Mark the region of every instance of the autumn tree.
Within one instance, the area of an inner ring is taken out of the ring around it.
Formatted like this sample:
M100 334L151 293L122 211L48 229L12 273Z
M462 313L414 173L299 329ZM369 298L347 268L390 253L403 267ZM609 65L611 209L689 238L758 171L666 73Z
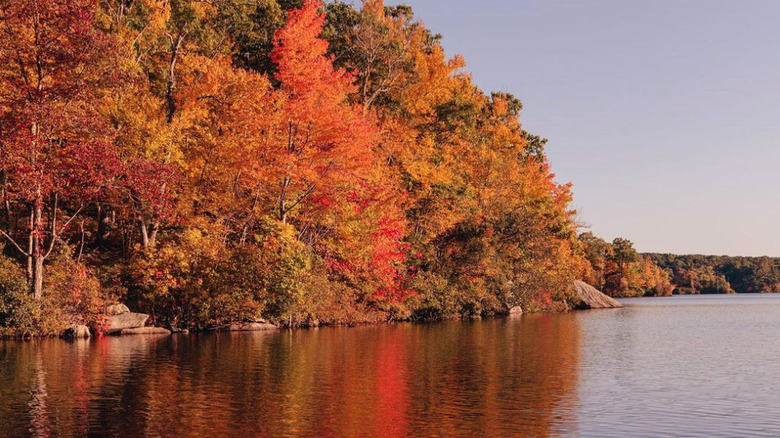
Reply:
M319 11L320 3L315 1L305 1L303 8L290 12L287 26L275 35L276 50L271 54L278 67L276 78L281 84L281 91L285 96L284 117L272 140L263 171L276 200L279 221L286 222L291 212L306 204L313 194L335 198L347 195L344 191L351 184L365 177L365 170L371 168L372 146L377 137L374 129L346 100L353 88L351 75L343 70L336 70L326 55L328 43L318 37L322 30L325 18Z
M615 294L669 293L669 274L695 273L697 289L711 273L697 264L668 270L637 254L629 241L604 242L594 236L578 236L571 185L558 182L545 153L546 139L523 130L521 100L506 92L486 93L474 84L462 57L446 55L439 38L415 18L409 5L389 6L381 0L364 0L357 5L309 0L26 0L0 2L0 221L7 254L27 259L30 290L41 296L44 260L52 278L75 290L105 291L152 315L156 324L203 328L264 317L290 325L498 314L519 304L528 310L566 308L574 278L585 278ZM751 290L769 290L779 283L772 261L732 265L722 278L755 274ZM77 257L58 250L79 239ZM99 270L102 290L84 271ZM61 259L71 272L55 270ZM67 286L56 290L73 298ZM76 287L86 277L89 288ZM97 308L67 304L62 308Z
M671 277L669 273L658 265L649 257L638 254L629 240L622 238L615 238L611 244L596 236L591 231L580 235L579 240L588 264L584 272L583 279L589 282L611 296L625 297L650 295L655 296L666 296L671 295L676 286L672 282L678 283L679 279Z
M94 28L95 2L84 0L64 2L52 0L25 0L0 3L0 91L3 103L0 107L0 120L3 156L5 208L10 209L12 205L26 212L26 226L10 227L2 233L26 259L31 293L38 299L43 295L44 262L51 253L70 223L117 175L117 158L111 146L112 131L99 115L101 98L105 89L112 84L112 75L108 65L113 51L109 38Z

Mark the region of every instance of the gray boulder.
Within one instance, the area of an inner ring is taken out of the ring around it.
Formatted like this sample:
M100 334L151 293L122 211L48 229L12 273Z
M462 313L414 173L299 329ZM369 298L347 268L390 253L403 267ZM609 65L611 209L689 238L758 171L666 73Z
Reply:
M87 339L91 337L90 331L88 327L84 325L74 325L65 330L62 336L68 339Z
M515 306L511 308L510 308L507 314L511 317L518 317L522 315L523 311L521 307L519 306Z
M623 307L621 303L614 299L604 294L592 286L591 286L584 282L578 280L574 282L574 290L576 298L572 308L580 310L589 309L598 309L619 308Z
M106 311L107 315L112 316L126 313L130 313L130 309L125 305L120 303L108 306Z
M108 327L105 332L107 334L115 334L127 329L133 329L143 327L148 319L150 315L138 313L127 312L125 313L118 314L108 317Z

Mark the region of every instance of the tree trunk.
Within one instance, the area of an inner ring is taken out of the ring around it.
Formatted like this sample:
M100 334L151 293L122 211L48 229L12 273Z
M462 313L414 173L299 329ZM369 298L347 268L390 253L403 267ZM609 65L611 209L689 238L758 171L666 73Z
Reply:
M32 232L34 221L34 206L30 210L28 228L29 232L28 237L28 246L26 256L27 260L26 271L28 284L32 284L33 278L33 259L32 255L34 250L34 235Z
M147 226L146 222L142 219L140 219L139 222L142 240L142 245L144 249L153 248L156 244L156 238L159 228L159 224L156 220L152 222L151 226Z
M289 177L285 177L282 184L282 189L279 196L278 202L279 218L282 223L286 224L287 220L287 216L288 210L286 204L286 200L287 190L290 184L291 180Z
M108 238L110 221L110 217L107 213L105 208L99 204L97 206L97 226L98 226L94 244L96 248L102 247L106 242Z
M156 243L156 239L159 229L159 223L155 220L151 223L151 227L148 239L148 247L152 248L155 247Z
M181 45L185 35L183 30L180 30L175 40L171 39L171 55L168 67L168 79L166 89L166 118L169 125L173 120L176 111L176 101L175 97L176 83L176 67L177 59Z
M45 255L43 245L43 234L42 211L43 201L39 188L37 198L35 202L33 217L33 226L31 231L32 239L32 251L30 254L32 258L33 270L32 269L31 293L34 299L38 300L42 298L43 290L43 264Z
M146 224L144 220L140 218L139 223L142 240L142 246L146 249L149 245L149 236Z
M11 233L11 211L10 200L8 195L7 184L7 173L4 169L0 174L0 180L2 183L2 195L4 228L7 233Z
M35 300L41 300L43 293L43 280L44 270L43 263L44 261L42 255L34 256L35 261L34 266L34 270L32 292L33 296Z

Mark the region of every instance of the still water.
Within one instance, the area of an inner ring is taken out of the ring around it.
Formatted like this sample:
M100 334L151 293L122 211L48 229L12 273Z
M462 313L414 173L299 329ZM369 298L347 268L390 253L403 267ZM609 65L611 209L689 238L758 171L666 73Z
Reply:
M625 309L522 316L517 319L493 319L471 322L322 329L266 333L110 338L71 343L63 341L0 342L0 436L258 437L265 436L597 436L780 436L780 296L733 296L725 297L680 297L627 300Z

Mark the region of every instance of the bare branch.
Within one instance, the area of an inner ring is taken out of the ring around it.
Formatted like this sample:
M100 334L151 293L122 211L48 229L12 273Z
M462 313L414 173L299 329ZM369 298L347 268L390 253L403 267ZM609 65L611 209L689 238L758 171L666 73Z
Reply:
M19 251L26 257L30 257L30 255L27 251L23 250L17 242L9 235L4 231L0 229L0 234L1 234L7 238L16 248Z
M49 248L48 248L46 253L43 257L44 260L49 256L53 249L58 236L62 234L68 226L80 213L84 209L83 204L63 225L60 230L51 236L51 240L49 244ZM56 211L54 212L55 216L56 216Z

